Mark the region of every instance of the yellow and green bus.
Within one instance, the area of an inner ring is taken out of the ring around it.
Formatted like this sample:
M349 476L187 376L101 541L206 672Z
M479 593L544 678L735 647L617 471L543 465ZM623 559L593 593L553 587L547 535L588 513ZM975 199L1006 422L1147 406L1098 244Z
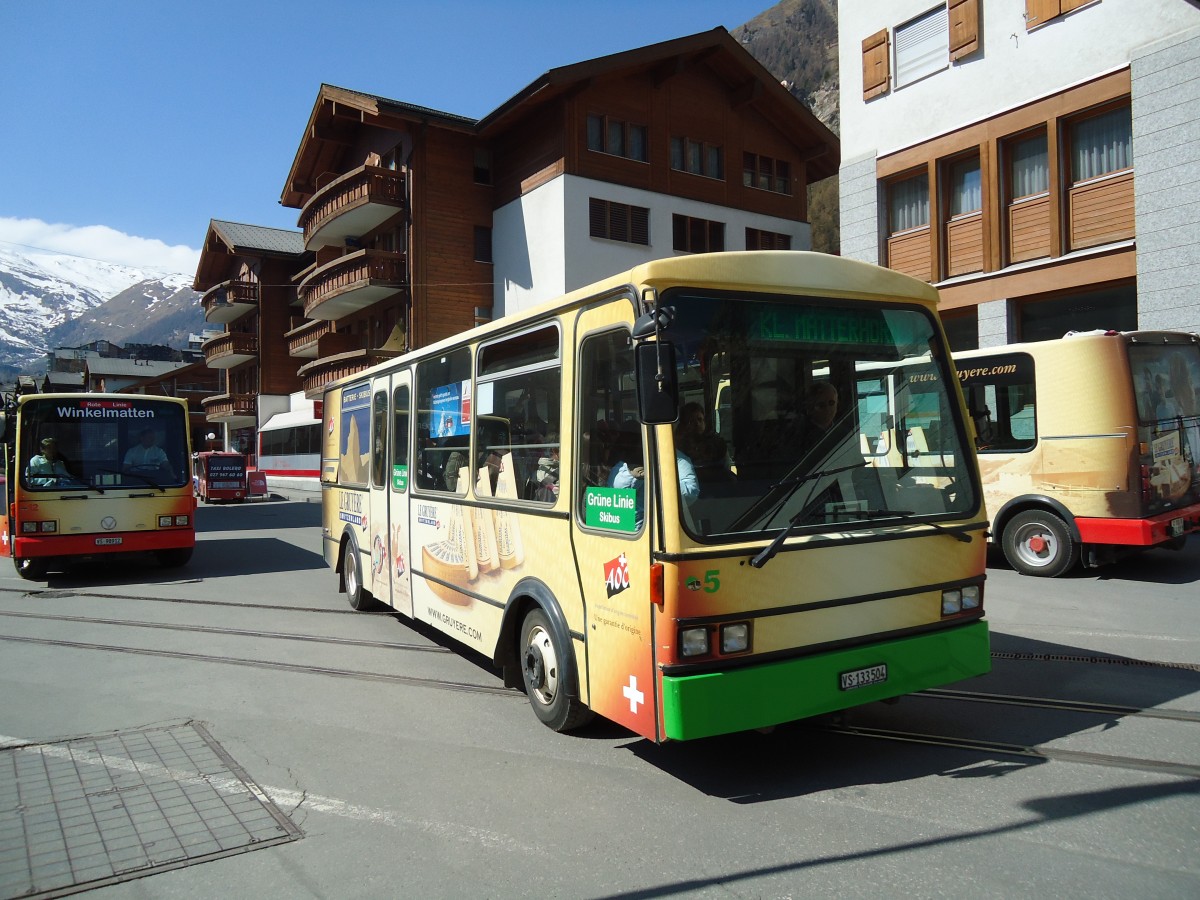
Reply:
M123 553L152 552L162 566L184 566L193 554L195 534L188 410L185 400L167 397L92 393L29 394L8 399L1 425L4 455L4 499L0 525L0 545L13 559L17 572L26 579L41 580L52 570L86 558Z
M523 687L538 718L555 730L571 730L596 713L654 741L681 740L772 726L987 673L991 659L984 609L986 518L963 398L936 312L937 292L925 283L876 266L815 253L766 251L703 254L659 260L332 383L323 394L323 554L355 609L380 602L490 657L509 686ZM887 426L903 428L910 414L937 432L943 454L916 467L877 465L880 421L867 399L888 378Z

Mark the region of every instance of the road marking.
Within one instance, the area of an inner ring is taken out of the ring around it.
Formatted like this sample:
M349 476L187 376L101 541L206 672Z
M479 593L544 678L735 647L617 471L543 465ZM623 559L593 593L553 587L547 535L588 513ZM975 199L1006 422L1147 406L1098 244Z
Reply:
M89 751L73 750L64 744L36 742L0 734L0 750L36 753L44 757L71 761L77 764L97 765L107 769L168 778L182 784L207 784L219 792L231 795L253 793L260 801L272 803L293 813L304 809L357 821L363 821L399 829L411 828L435 837L533 856L542 852L499 832L463 824L409 817L391 810L355 804L339 799L297 790L270 786L260 786L232 777L202 775Z

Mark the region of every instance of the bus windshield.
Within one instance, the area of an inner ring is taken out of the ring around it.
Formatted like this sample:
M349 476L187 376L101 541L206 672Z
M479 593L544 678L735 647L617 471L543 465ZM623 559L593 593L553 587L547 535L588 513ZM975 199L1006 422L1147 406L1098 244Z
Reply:
M22 486L32 491L103 490L109 487L181 487L190 479L187 433L188 426L181 405L138 398L77 397L28 399L21 408L19 459L24 461L19 472Z
M979 495L940 334L931 315L919 307L804 297L739 295L678 289L664 292L663 304L675 307L676 319L667 334L679 349L681 413L675 432L685 530L701 541L786 527L798 534L838 531L924 519L961 517L977 510Z

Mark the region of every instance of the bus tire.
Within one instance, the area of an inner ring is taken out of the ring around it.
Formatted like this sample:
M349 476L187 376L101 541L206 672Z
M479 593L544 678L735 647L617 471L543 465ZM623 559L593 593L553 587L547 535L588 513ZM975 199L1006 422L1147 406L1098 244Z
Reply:
M49 568L47 559L38 558L24 558L14 557L14 567L21 578L28 580L40 581L45 579Z
M166 568L177 568L186 565L190 560L193 554L194 548L190 547L174 548L153 551L160 566Z
M343 585L347 601L352 609L359 611L364 611L372 607L371 595L363 586L361 557L355 536L351 532L347 539L342 566Z
M1080 547L1073 538L1067 525L1060 517L1046 510L1034 509L1018 513L1008 522L1003 531L1002 544L1004 555L1014 569L1024 575L1047 577L1057 577L1072 568L1079 559Z
M526 614L520 630L519 654L522 677L527 695L534 712L539 720L556 732L570 731L591 719L591 711L578 699L575 685L565 683L565 675L572 668L561 664L569 649L560 645L545 613L540 607L535 607Z

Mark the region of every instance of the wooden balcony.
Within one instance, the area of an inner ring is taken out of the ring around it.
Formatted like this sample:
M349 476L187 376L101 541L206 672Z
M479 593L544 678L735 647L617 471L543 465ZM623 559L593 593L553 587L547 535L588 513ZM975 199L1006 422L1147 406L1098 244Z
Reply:
M302 210L297 225L303 230L305 250L314 250L325 245L344 245L347 239L361 236L380 226L407 206L405 171L371 166L363 166L337 178L316 192Z
M230 280L214 286L201 297L206 322L219 323L230 323L257 309L259 304L259 286L257 282L237 280Z
M300 284L298 289L306 318L333 321L366 308L404 288L407 282L405 254L374 250L360 250L337 258L313 270Z
M318 343L323 336L333 333L333 322L328 320L311 320L285 333L284 337L288 344L288 352L291 357L307 359L315 359L318 355Z
M321 399L325 385L336 380L355 374L379 363L400 356L400 352L369 349L357 349L320 357L300 368L297 373L301 377L305 396L309 399Z
M207 397L203 401L206 422L227 424L233 427L244 427L257 425L257 396L250 394L220 394Z
M254 334L238 332L228 332L205 341L202 345L207 367L217 369L228 369L256 359L258 355L258 338Z

